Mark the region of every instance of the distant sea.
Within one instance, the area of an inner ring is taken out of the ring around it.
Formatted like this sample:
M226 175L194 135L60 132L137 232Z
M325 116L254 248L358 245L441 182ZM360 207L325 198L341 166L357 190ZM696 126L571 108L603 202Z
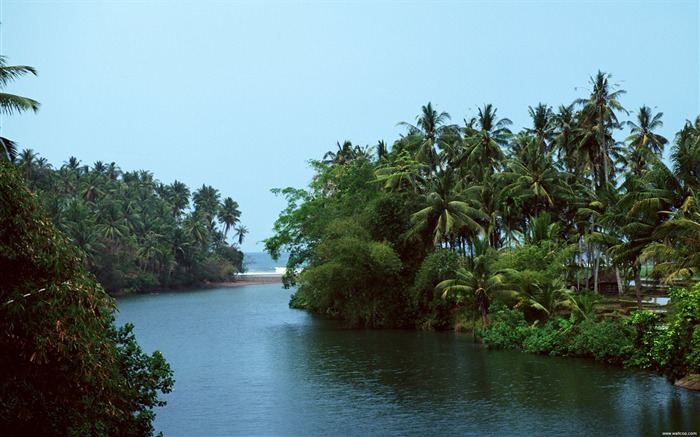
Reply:
M246 268L248 274L266 274L283 273L287 263L289 255L284 253L280 257L276 262L265 252L244 252L244 265Z

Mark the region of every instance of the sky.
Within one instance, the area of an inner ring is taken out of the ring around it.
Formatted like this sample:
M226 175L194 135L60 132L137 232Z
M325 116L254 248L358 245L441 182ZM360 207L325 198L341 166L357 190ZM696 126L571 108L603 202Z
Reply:
M58 169L72 155L91 167L95 161L116 162L124 171L149 170L161 183L184 182L194 191L206 183L239 202L242 223L250 230L241 249L248 252L264 250L262 240L271 236L273 223L287 203L270 192L271 187L306 187L313 175L308 164L347 139L358 145L391 144L406 130L396 124L403 121L414 123L423 105L431 102L438 112L449 112L453 123L461 124L487 102L495 105L498 116L512 119L514 132L530 126L528 107L543 103L556 107L590 95L590 79L598 70L612 74L611 82L627 92L619 99L632 118L643 104L663 113L664 128L658 131L671 140L687 120L700 116L700 1L259 1L62 1L0 0L0 51L10 65L29 65L38 69L38 77L24 77L3 91L38 99L42 106L38 114L6 115L1 122L2 135L19 143L19 149L32 149Z

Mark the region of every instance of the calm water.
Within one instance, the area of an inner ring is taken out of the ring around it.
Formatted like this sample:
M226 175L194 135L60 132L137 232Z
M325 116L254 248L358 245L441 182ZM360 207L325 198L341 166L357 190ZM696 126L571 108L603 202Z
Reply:
M470 343L470 337L451 333L429 333L405 331L343 330L336 324L287 307L289 291L270 285L126 297L119 299L118 323L133 322L138 340L145 351L161 350L175 371L175 391L166 397L169 405L157 410L156 429L169 436L303 436L307 435L474 436L661 436L663 432L700 432L700 394L673 387L661 378L642 372L597 365L587 361L540 357L513 352L489 351Z

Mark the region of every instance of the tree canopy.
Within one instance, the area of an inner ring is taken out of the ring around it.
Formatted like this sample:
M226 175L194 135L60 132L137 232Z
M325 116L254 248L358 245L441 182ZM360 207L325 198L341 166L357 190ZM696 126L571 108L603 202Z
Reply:
M153 408L166 404L157 395L171 391L174 382L169 365L158 351L150 355L144 354L136 342L130 325L119 328L114 326L115 303L87 270L83 262L84 254L59 231L39 204L37 197L28 190L17 169L5 161L0 161L0 300L0 369L4 377L0 380L0 435L111 435L140 436L153 434Z

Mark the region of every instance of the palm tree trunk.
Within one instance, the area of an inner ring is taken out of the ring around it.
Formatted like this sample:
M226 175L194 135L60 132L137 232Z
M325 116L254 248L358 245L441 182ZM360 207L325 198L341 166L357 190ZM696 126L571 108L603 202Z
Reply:
M641 293L642 289L641 280L641 266L635 264L633 267L635 284L635 293L637 301L637 307L638 311L642 312L642 302Z
M594 246L593 248L594 260L594 264L593 268L594 270L593 274L594 278L594 292L597 293L599 292L598 287L599 270L600 262L600 255L596 250Z
M618 295L622 295L623 293L623 283L619 268L616 265L615 270L615 272L618 289Z

